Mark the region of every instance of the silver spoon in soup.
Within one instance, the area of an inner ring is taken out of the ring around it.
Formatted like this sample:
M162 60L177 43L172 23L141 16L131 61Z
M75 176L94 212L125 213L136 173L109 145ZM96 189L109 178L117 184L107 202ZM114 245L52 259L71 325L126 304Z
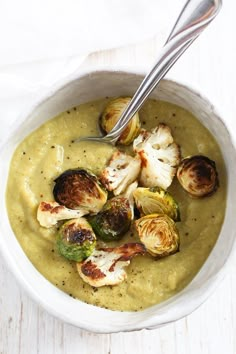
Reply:
M202 32L215 17L218 13L222 5L222 0L188 0L181 12L154 66L146 76L140 85L124 111L112 129L107 135L96 137L81 137L74 141L78 142L86 140L115 144L130 121L135 114L141 107L159 82L184 52Z

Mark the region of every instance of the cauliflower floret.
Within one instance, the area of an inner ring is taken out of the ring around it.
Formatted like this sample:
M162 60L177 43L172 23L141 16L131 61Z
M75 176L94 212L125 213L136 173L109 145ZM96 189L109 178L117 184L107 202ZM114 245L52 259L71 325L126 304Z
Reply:
M166 190L170 186L175 175L177 167L180 162L180 148L174 141L169 127L164 124L160 124L149 133L144 128L138 137L134 141L133 146L134 150L138 155L142 161L141 166L140 183L146 187L153 187L158 186Z
M101 178L101 183L105 186L108 191L113 191L114 195L118 195L124 192L130 184L136 180L140 172L141 162L139 156L133 157L130 156L125 153L118 151L116 151L112 156L107 167L102 171Z
M39 221L40 225L46 228L49 228L57 224L58 221L82 217L83 215L88 214L88 211L82 210L84 209L79 210L75 210L69 209L62 205L61 205L54 201L46 202L42 201L39 205L37 212L37 220Z
M127 274L123 268L129 265L132 258L137 255L143 255L146 250L144 245L140 243L128 243L121 246L114 248L105 248L94 251L87 259L80 263L77 263L77 269L81 277L84 281L92 286L96 287L100 287L106 285L115 285L120 283L127 278Z

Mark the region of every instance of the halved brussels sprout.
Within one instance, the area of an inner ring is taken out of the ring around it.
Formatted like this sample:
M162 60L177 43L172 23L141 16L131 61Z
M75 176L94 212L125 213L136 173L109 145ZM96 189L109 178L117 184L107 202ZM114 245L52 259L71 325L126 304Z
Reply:
M75 169L71 170L68 170L63 173L57 178L55 180L55 185L53 190L53 194L56 201L61 204L71 209L83 209L87 210L92 213L96 213L100 211L106 202L107 198L107 193L101 186L96 176L83 169Z
M186 158L182 160L178 168L177 173L177 177L180 183L185 190L192 196L198 198L209 196L215 192L219 186L218 174L216 168L215 162L211 160L207 157L202 155L194 155Z
M155 213L166 214L170 217L175 221L180 221L180 213L179 208L177 203L174 199L168 192L163 189L159 187L146 188L138 187L133 193L136 205L141 215L146 215Z
M101 117L100 123L102 128L106 133L110 132L131 100L131 98L127 97L121 97L111 101L106 107ZM140 114L136 113L129 123L128 125L121 135L118 141L120 144L127 145L131 144L138 134L140 130L141 125L140 124L139 115Z
M174 221L168 216L164 214L150 214L138 219L135 223L136 228L141 241L145 246L148 252L152 255L158 257L162 257L170 255L176 253L179 249L179 243L180 241L179 234Z
M91 255L95 248L96 242L96 237L94 233L92 228L85 218L81 217L82 218L74 219L70 220L64 223L59 230L57 237L57 245L59 253L69 260L73 260L79 262L85 259Z
M92 226L94 231L99 238L105 241L112 241L121 239L124 234L129 230L133 214L132 208L128 199L124 197L115 197L107 201L102 210L96 215L90 218L89 221Z

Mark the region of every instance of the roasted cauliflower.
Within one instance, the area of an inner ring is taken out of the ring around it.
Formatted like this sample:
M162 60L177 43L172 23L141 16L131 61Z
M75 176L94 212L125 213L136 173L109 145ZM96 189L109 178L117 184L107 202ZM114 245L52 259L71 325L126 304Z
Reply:
M116 150L113 154L109 162L107 167L103 170L100 178L101 182L109 191L113 191L114 195L118 195L124 192L128 187L132 183L136 180L140 172L141 162L140 157L133 157L122 152Z
M140 135L134 140L133 145L134 150L141 159L141 166L140 183L145 187L153 187L158 186L166 190L171 184L176 173L177 167L180 161L180 148L174 141L169 127L164 124L160 124L150 132L149 132L142 128Z
M65 206L61 205L54 201L47 202L43 201L39 204L39 206L37 212L37 219L42 227L49 228L57 224L58 221L72 219L81 217L89 213L88 212L88 211L83 209L79 209L75 210L66 208Z
M113 248L104 248L96 250L84 261L80 263L77 263L77 269L81 277L84 281L92 286L97 287L108 285L116 285L120 283L126 279L127 275L124 268L129 265L132 258L137 255L143 255L145 252L145 246L140 243L128 243L121 246Z

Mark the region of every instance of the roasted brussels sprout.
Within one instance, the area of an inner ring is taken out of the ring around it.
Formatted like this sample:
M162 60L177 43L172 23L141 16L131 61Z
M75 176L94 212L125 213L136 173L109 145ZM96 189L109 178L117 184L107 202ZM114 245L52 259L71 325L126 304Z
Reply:
M107 201L102 210L96 215L90 218L89 221L92 226L94 231L99 238L105 241L110 241L117 240L121 239L124 234L129 230L133 214L132 208L128 199L124 197L115 197Z
M134 199L137 207L141 215L145 215L157 213L166 214L170 217L175 221L180 221L180 215L179 208L177 203L174 199L168 192L163 189L159 187L145 188L140 187L135 189L133 193Z
M215 162L211 160L207 157L202 155L195 155L183 159L178 168L177 173L177 177L182 187L193 197L199 198L209 196L213 194L217 190L219 186L219 182L218 175L216 168Z
M55 181L55 185L53 190L53 194L56 201L61 204L71 209L81 209L87 210L91 213L96 213L100 211L106 202L107 198L107 192L103 189L98 180L96 176L89 172L83 169L74 169L72 170L68 170L61 174Z
M100 122L102 128L106 133L110 132L131 100L131 98L127 97L121 97L111 101L106 107L101 117ZM140 114L136 113L129 123L128 125L121 135L118 141L120 144L127 145L131 144L135 138L138 134L140 129L140 124L139 115Z
M177 252L179 249L179 244L180 240L179 238L179 234L174 221L170 217L165 214L151 214L143 217L139 219L135 222L136 228L141 241L145 246L147 250L152 256L161 257L167 256Z
M96 242L96 237L90 225L85 218L81 217L82 218L73 219L68 221L63 224L59 230L57 237L57 245L59 253L69 260L73 260L79 262L85 259L91 255L95 248Z

